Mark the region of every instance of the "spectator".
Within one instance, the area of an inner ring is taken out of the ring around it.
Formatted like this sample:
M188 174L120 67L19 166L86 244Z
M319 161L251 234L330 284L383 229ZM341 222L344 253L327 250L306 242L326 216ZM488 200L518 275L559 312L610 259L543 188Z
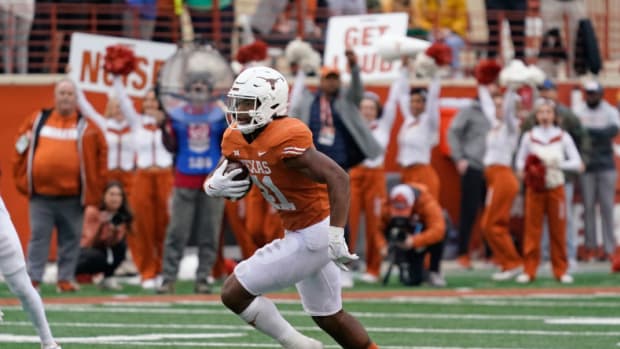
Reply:
M525 57L525 23L527 4L527 0L486 0L487 22L489 31L488 58L496 58L501 50L501 29L503 25L501 19L508 20L510 27L510 38L512 39L514 50L514 58L523 60Z
M604 259L609 259L614 254L616 246L613 217L616 180L617 175L615 165L613 145L620 126L620 118L618 110L603 100L603 88L600 83L593 81L584 83L585 102L576 107L575 112L586 129L592 142L592 146L588 155L588 161L585 172L581 178L582 194L584 199L585 219L585 244L591 255L598 246L596 227L596 204L599 203L605 255L600 256Z
M77 287L73 281L78 256L84 206L96 205L100 199L102 190L102 181L106 173L107 151L103 134L93 123L83 118L77 109L76 96L76 88L73 82L64 78L55 85L55 107L35 113L23 123L18 132L13 170L18 190L29 197L31 236L28 248L28 268L34 287L40 286L48 256L49 246L53 228L57 227L58 245L58 274L57 291L62 292L76 291Z
M524 178L526 187L525 200L525 228L523 246L524 272L516 277L516 281L520 283L528 283L535 280L540 259L540 250L542 229L545 215L548 221L551 246L551 260L554 277L560 282L566 284L573 283L573 278L568 272L568 261L566 253L565 216L566 218L563 170L582 171L584 166L571 136L556 125L555 105L553 101L541 98L535 105L537 125L531 130L525 133L521 139L515 162L516 168L520 178Z
M155 91L151 89L146 94L142 102L142 110L140 114L136 111L123 86L120 77L115 77L114 84L114 91L119 100L121 114L126 117L131 129L131 139L134 152L131 157L135 159L136 169L131 186L134 190L129 200L133 211L136 215L132 227L132 233L126 238L134 262L141 277L141 284L144 289L155 289L160 281L157 277L162 271L163 249L166 231L170 216L169 202L173 185L172 156L165 147L162 140L162 131L160 127L165 121L164 113L158 101Z
M467 6L465 0L414 0L414 25L419 28L424 29L429 35L429 40L443 40L451 48L452 54L452 60L451 67L456 74L460 69L460 52L465 44L464 39L466 35L468 21L467 16Z
M214 42L214 33L217 29L223 34L221 42L214 43L218 45L222 43L229 43L232 39L231 35L233 30L235 21L234 10L234 1L230 0L218 0L219 8L214 10L212 0L185 0L185 4L189 10L196 36L201 42ZM231 49L230 44L224 44L216 48L226 57L230 57ZM215 10L220 12L220 28L215 28L214 15Z
M374 159L367 159L361 164L352 168L350 172L351 202L349 218L350 236L348 243L350 251L356 251L356 246L361 215L363 211L365 222L366 251L365 255L366 263L366 272L361 276L362 281L373 283L378 282L382 260L382 252L386 243L380 227L381 221L381 207L387 199L385 170L384 169L384 153ZM396 111L398 104L398 100L404 89L407 89L408 83L405 74L401 74L399 78L392 83L384 109L380 104L379 97L371 92L366 92L360 104L360 111L377 142L385 149L390 139L391 128L396 117Z
M513 202L519 191L519 184L511 166L519 135L518 120L516 114L516 102L517 96L513 89L509 88L504 97L497 92L492 97L486 87L480 87L479 94L481 103L493 103L492 109L496 111L493 126L486 136L486 149L483 161L485 168L486 190L488 197L481 221L481 226L494 258L501 270L491 276L494 281L502 281L511 279L521 272L523 261L516 249L509 230L510 215Z
M76 269L76 274L96 274L103 273L104 277L99 283L99 287L110 290L120 290L121 287L113 276L115 270L124 261L127 248L125 238L130 231L133 216L129 208L126 195L120 182L111 180L106 186L99 206L88 206L85 211L84 218L84 223L80 245L80 253Z
M25 312L27 312L30 319L41 341L41 349L62 349L56 344L51 332L45 313L45 309L40 296L32 285L27 273L22 247L19 238L3 200L0 196L0 273L11 290L19 299ZM2 313L0 310L0 322L2 319Z
M330 16L355 15L361 15L366 14L367 10L366 0L327 0Z
M575 54L575 46L578 24L580 20L587 17L584 0L547 0L545 1L540 1L540 13L543 26L543 39L550 39L554 41L551 43L542 40L541 57L548 58L552 58L539 61L545 69L552 76L557 76L560 65L561 58L567 62L570 70L569 76L573 76L573 70Z
M351 85L348 89L341 88L340 72L337 68L324 66L321 70L319 85L315 94L304 88L301 94L301 98L291 97L291 101L298 101L295 105L291 105L291 114L308 124L313 134L313 139L318 150L330 157L346 170L358 164L366 158L375 158L382 154L382 149L370 132L369 128L360 117L359 106L363 96L363 88L360 75L360 69L353 51L347 51L347 59L351 74ZM295 81L295 85L303 84L303 74L298 73L302 78Z
M106 181L113 180L119 181L123 186L124 191L130 196L131 191L131 185L134 175L134 146L130 126L120 108L119 100L113 92L108 95L108 99L103 116L99 114L88 100L81 89L78 86L76 90L78 107L82 115L97 125L104 134L106 139L108 152ZM73 82L77 87L77 81Z
M555 83L550 79L546 79L541 87L539 85L540 96L555 102L555 111L557 125L568 133L574 141L581 156L583 162L587 165L591 146L590 137L579 119L570 108L564 105L558 100L557 87ZM574 268L577 264L577 245L578 241L573 210L573 202L575 187L575 183L579 175L576 171L564 171L565 181L564 185L566 202L566 232L567 252L569 264L569 268ZM548 226L546 225L543 231L543 239L541 243L542 247L543 259L548 260L549 242ZM521 125L521 132L524 133L532 129L536 124L536 113L532 113Z
M216 258L217 247L225 202L220 198L208 197L202 188L205 179L215 168L220 157L220 145L223 134L227 126L223 110L219 102L213 101L211 94L214 84L209 74L192 72L188 75L185 88L190 103L174 110L162 127L164 145L175 157L175 174L172 203L171 219L167 229L164 248L163 269L163 284L157 289L157 293L174 293L179 264L183 255L183 251L192 233L196 234L198 246L198 263L194 292L199 293L210 293L211 289L207 281Z
M34 15L34 0L2 0L0 3L0 35L2 38L3 58L4 72L10 74L15 71L20 74L26 74L28 69L28 56L29 38ZM14 71L14 62L17 68Z
M461 109L452 122L448 131L448 140L453 158L458 172L461 176L461 194L459 231L458 262L464 268L471 269L469 254L469 243L472 230L478 213L484 204L486 187L483 172L483 160L486 149L486 137L492 126L493 114L484 112L480 101L476 101L471 106ZM493 85L488 88L495 89Z
M444 217L440 206L436 199L429 193L423 185L410 182L395 186L390 192L389 215L388 231L392 234L394 229L404 229L406 233L404 241L400 242L394 241L399 249L398 253L402 253L404 261L408 264L408 268L400 268L401 282L409 286L419 286L426 278L431 286L440 287L445 287L447 284L440 271L446 227ZM427 253L430 257L429 270L425 271L424 262Z
M149 41L152 39L155 27L157 12L157 0L126 0L127 7L123 14L123 36L133 38L137 38Z

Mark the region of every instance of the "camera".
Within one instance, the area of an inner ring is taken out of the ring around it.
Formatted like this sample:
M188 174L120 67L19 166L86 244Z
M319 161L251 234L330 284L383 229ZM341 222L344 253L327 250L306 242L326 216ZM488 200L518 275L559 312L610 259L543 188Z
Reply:
M126 223L130 222L131 218L130 216L125 213L121 212L116 212L110 219L110 223L116 227L124 223Z
M409 234L413 233L413 226L409 217L392 217L389 223L385 232L385 236L387 241L391 244L400 243L404 242Z

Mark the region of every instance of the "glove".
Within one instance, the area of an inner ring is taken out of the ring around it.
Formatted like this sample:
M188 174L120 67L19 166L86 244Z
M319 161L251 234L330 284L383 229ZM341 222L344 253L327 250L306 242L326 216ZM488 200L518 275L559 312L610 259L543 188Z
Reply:
M351 254L344 238L344 228L331 226L328 229L329 244L328 245L328 255L331 260L341 269L345 271L350 270L346 267L345 263L347 263L358 260L360 258L355 254Z
M206 181L203 185L203 188L207 195L214 197L225 197L235 199L242 197L248 190L250 185L250 180L246 178L242 180L233 180L234 177L242 172L241 167L224 174L225 169L227 168L228 160L224 160L220 165Z

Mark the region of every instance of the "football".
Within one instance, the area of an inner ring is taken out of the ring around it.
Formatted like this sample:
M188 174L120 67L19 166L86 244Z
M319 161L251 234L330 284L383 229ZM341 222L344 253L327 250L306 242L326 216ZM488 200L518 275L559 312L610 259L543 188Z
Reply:
M242 172L237 175L232 179L235 180L242 180L248 178L249 174L249 171L241 162L229 160L227 166L224 171L224 174L230 173L232 171L236 169L241 168Z

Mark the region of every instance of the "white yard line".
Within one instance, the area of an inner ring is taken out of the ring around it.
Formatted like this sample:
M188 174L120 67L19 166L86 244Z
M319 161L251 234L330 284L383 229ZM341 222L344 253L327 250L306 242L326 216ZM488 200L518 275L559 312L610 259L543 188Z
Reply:
M546 319L543 321L547 324L558 325L620 325L620 318L590 317L564 317L562 318Z
M502 329L492 329L476 328L472 329L444 328L396 327L367 327L368 332L387 333L430 333L453 334L480 334L503 335L524 335L547 336L573 336L577 337L581 336L596 337L620 337L620 332L616 331L570 331L548 330L524 330ZM192 325L170 324L163 325L159 324L152 325L146 324L99 323L61 322L54 322L51 327L85 327L92 328L93 326L111 328L135 328L158 329L168 328L173 329L181 328L243 331L252 330L248 325L215 325L205 324L201 325L197 324ZM28 322L8 322L3 322L3 326L31 326ZM313 331L320 332L321 330L315 326L296 326L297 329L304 331ZM162 336L191 336L194 334L162 334ZM102 339L107 336L101 336Z

